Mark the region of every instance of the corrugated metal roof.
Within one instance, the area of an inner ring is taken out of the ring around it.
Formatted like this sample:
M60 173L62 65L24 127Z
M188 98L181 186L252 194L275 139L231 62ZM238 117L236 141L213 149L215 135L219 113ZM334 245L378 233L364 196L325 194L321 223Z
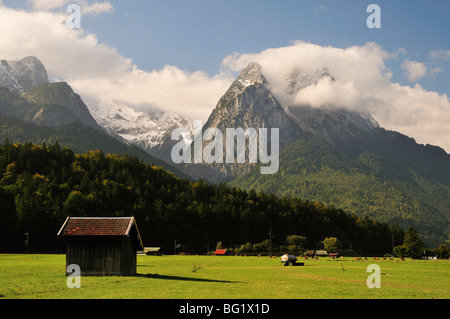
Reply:
M132 225L134 218L132 217L111 218L105 217L68 217L57 236L127 236Z

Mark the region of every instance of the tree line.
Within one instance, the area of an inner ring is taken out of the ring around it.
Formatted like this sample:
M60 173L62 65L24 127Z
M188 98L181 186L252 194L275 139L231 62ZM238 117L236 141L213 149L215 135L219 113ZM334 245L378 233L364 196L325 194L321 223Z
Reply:
M7 140L0 147L0 252L42 252L46 253L63 252L64 248L56 235L67 216L93 216L97 217L116 216L134 216L145 246L159 246L167 253L175 253L174 242L181 244L184 251L191 253L205 253L215 247L219 241L226 247L239 247L248 243L262 243L269 238L269 228L273 245L288 245L286 238L295 234L301 237L302 248L313 249L326 238L339 238L340 249L352 249L361 254L376 255L392 252L394 243L400 246L404 240L405 231L399 225L390 225L347 213L341 209L326 206L298 198L283 197L254 191L246 191L223 184L213 185L200 180L191 181L178 178L160 167L148 164L133 156L108 154L98 151L76 154L70 148L60 147L58 143L37 145L29 143L12 144ZM290 245L297 245L300 239L292 237Z

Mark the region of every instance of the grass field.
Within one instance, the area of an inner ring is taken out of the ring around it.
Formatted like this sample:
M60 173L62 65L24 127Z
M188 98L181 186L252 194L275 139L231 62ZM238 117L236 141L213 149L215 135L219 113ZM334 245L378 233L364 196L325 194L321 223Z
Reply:
M425 261L421 260L362 260L356 261L351 258L332 260L327 258L316 260L305 260L305 267L284 267L279 258L257 257L181 256L138 256L138 275L130 277L81 277L81 289L69 289L66 283L64 255L0 255L0 298L9 299L79 299L136 299L316 299L369 299L373 298L382 299L448 299L450 295L450 261L446 260ZM371 264L376 264L380 267L381 288L368 288L366 282L369 274L366 267Z

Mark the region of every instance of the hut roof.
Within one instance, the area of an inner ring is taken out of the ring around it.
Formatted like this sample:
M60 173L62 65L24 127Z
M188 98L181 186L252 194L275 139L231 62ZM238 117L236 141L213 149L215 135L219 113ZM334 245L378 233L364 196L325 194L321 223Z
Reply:
M63 237L86 236L125 236L129 237L133 233L133 241L137 242L137 246L143 250L143 244L134 217L67 217L58 234L58 236Z
M217 255L225 255L227 253L227 249L217 249L214 254Z

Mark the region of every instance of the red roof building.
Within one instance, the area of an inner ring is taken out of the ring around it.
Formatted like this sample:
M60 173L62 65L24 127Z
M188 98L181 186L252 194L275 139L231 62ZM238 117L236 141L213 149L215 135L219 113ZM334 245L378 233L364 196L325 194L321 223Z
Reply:
M228 252L228 250L226 249L217 249L214 253L214 255L226 255Z
M58 237L66 241L66 269L68 265L75 264L79 266L81 270L81 275L91 276L122 275L132 275L136 274L136 252L144 250L144 246L141 239L134 217L68 217L58 233Z

